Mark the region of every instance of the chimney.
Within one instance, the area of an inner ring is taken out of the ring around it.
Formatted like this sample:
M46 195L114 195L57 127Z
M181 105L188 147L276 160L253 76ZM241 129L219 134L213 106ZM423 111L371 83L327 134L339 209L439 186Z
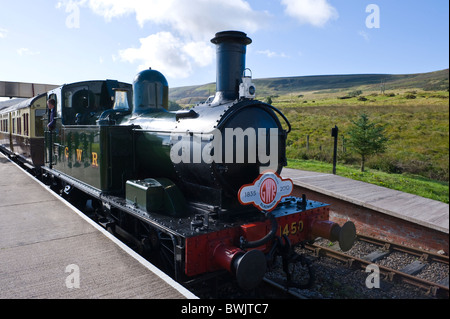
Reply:
M239 86L242 81L242 78L245 67L246 46L253 42L245 33L237 31L224 31L216 33L215 37L210 41L216 45L217 65L216 94L213 103L214 105L226 100L234 100L239 98Z

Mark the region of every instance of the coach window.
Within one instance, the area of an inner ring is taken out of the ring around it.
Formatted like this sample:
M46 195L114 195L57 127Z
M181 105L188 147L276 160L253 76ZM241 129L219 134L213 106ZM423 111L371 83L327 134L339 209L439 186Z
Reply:
M48 96L48 100L47 101L51 99L54 99L55 101L55 114L58 114L58 102L57 95L55 94L51 94ZM47 108L48 110L48 105Z
M16 125L15 116L15 112L13 117L13 115L11 116L12 128L12 133L14 133L15 135L16 131Z
M44 136L44 126L43 122L45 114L46 114L46 110L42 109L36 109L35 112L35 136Z
M16 120L17 120L17 133L18 135L22 135L21 121L22 123L21 119L20 115L19 115Z
M22 115L23 121L24 130L23 131L24 135L27 136L29 135L29 131L28 118L28 113L26 113Z
M58 103L57 95L55 94L50 94L47 101L51 99L53 99L55 100L55 104L54 113L56 117L59 117L58 108ZM46 111L47 109L48 121L50 121L50 112L47 105Z

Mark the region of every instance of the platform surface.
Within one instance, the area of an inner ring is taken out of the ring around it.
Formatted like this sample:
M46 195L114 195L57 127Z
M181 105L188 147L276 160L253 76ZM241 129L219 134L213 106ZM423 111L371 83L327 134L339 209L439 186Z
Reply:
M449 205L445 203L375 185L331 174L320 173L284 168L281 175L284 178L290 178L295 185L364 207L398 218L449 234Z
M132 298L175 299L196 298L193 294L164 274L99 227L60 199L32 177L25 173L0 154L0 299L19 298L104 298L125 299Z

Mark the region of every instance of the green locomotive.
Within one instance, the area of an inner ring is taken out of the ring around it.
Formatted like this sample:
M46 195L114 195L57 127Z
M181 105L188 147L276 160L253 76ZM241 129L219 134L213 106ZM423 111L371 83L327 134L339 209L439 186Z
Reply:
M42 167L44 179L61 190L62 195L87 199L93 217L109 230L127 239L136 246L141 253L155 256L177 280L182 281L225 269L233 274L242 288L251 289L258 285L275 256L282 254L286 263L293 255L287 247L321 236L340 241L342 249L348 249L352 246L355 235L354 225L350 222L342 227L328 220L329 209L328 205L294 197L285 198L269 213L263 214L253 207L242 205L237 196L240 188L251 183L267 170L277 175L286 164L285 147L290 125L282 113L272 106L255 99L255 89L250 77L245 75L245 60L246 46L252 42L245 33L234 31L218 32L212 41L217 47L217 91L214 97L189 109L176 112L168 111L168 83L164 76L156 70L144 70L137 75L132 85L111 80L83 82L65 85L48 92L47 98L57 100L56 128L45 131L45 163Z

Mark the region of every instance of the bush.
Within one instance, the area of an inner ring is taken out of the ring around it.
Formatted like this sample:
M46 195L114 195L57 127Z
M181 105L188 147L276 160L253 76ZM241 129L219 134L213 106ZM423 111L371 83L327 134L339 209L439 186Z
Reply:
M169 100L169 111L174 111L181 110L182 108L177 102Z
M343 164L352 165L356 165L360 163L360 159L354 154L350 152L338 152L338 162Z
M353 91L349 93L348 94L349 97L354 97L358 96L362 94L362 91L360 90L357 90Z
M407 99L416 99L416 95L412 94L406 94L405 97Z
M403 168L402 168L400 163L395 159L387 156L375 156L367 161L367 165L369 168L378 170L383 171L387 173L394 174L399 174L403 173Z

